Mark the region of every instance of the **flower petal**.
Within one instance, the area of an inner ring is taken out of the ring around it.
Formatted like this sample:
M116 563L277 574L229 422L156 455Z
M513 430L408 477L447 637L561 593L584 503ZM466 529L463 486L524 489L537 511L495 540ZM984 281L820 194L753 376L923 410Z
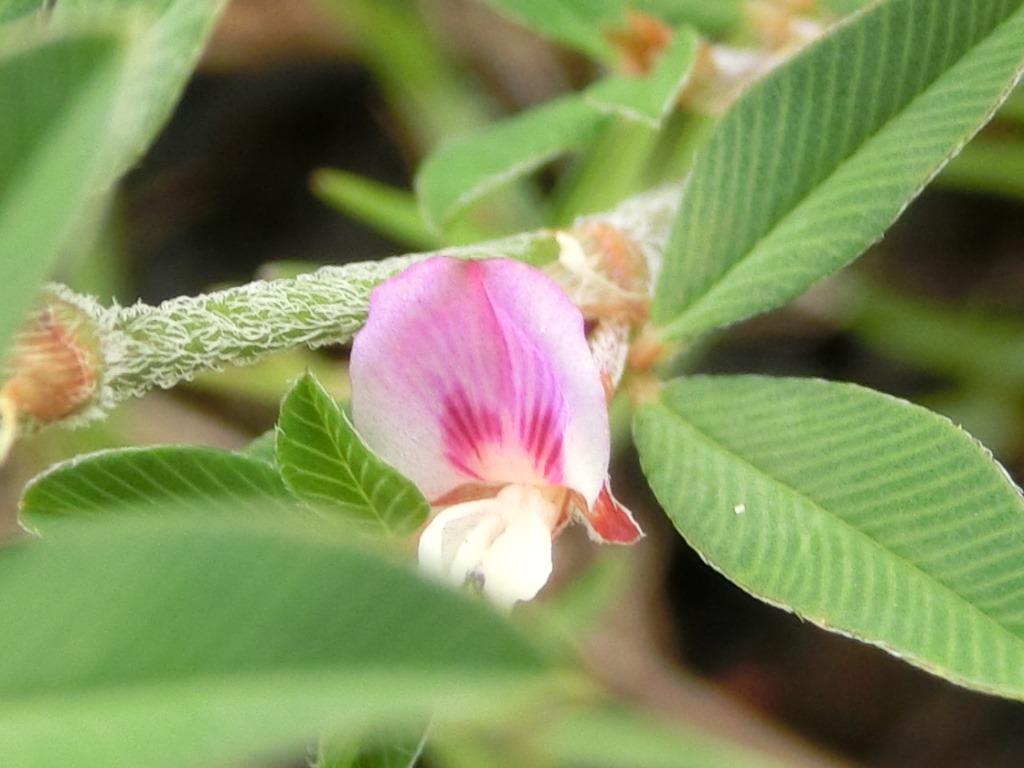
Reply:
M455 586L461 587L483 560L486 551L505 527L505 520L493 510L493 504L489 499L452 506L436 515L421 535L418 548L418 558L421 568L429 574Z
M642 538L644 534L634 519L631 512L613 496L607 483L605 483L596 501L581 516L586 524L591 538L602 543L633 544Z
M559 516L559 508L540 490L531 486L509 485L492 498L454 505L440 512L430 523L421 535L418 552L421 569L434 577L458 587L477 581L488 598L500 606L511 607L516 601L532 599L546 583L552 571L552 530Z
M553 569L551 531L541 516L530 513L511 518L504 532L497 537L485 556L481 569L484 593L495 603L501 606L511 607L515 602L532 600L547 582Z
M609 441L607 414L599 373L586 345L582 316L561 289L545 275L521 263L506 260L466 261L439 256L411 267L373 290L368 322L354 340L351 362L353 419L368 446L417 484L428 498L437 499L467 483L564 485L576 491L591 504L596 500L607 472Z

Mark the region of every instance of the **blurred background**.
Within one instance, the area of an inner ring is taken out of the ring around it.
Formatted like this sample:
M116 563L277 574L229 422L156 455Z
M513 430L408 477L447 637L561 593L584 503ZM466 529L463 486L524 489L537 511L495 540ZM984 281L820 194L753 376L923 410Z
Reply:
M598 74L597 65L512 23L475 0L232 0L196 73L163 135L123 183L93 252L65 263L59 278L106 301L150 302L326 264L366 260L444 245L405 221L416 164L440 141L585 85ZM554 617L576 638L588 662L609 686L654 708L779 753L824 765L1013 767L1024 765L1024 705L966 692L867 646L825 632L751 599L701 562L670 527L647 492L632 447L622 441L613 471L620 494L650 534L633 552L590 552L576 530L563 537L559 576L544 603L527 611L525 620L542 624ZM681 371L772 373L857 382L926 405L954 419L989 446L1020 484L1024 475L1024 99L1018 96L911 208L890 234L852 269L824 283L788 308L751 320L709 340L678 363ZM0 473L0 521L13 528L18 496L26 480L54 462L103 447L184 442L238 448L271 426L289 380L309 366L343 399L347 392L343 350L288 353L251 368L204 376L190 385L125 405L109 420L81 431L44 431L21 445ZM466 220L461 242L569 220L683 173L714 120L714 110L680 109L660 133L614 121L581 153L502 193ZM746 17L742 30L720 25L711 13L704 32L750 46L766 44L767 28ZM372 206L366 205L366 180L380 183ZM394 208L381 220L381 198Z

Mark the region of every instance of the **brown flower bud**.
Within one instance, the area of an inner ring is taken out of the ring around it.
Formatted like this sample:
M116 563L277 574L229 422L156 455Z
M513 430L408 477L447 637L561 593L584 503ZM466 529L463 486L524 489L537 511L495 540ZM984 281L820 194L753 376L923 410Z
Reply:
M5 367L5 381L0 393L20 413L43 425L76 414L93 401L98 387L98 342L92 330L92 322L77 307L56 297L49 297L31 316L25 328L16 337Z

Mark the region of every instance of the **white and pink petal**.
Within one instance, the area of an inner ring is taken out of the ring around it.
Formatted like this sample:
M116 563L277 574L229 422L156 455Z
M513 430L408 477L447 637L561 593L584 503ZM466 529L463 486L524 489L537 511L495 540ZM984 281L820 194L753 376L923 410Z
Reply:
M548 580L552 571L552 533L561 512L551 497L536 487L508 485L492 498L453 505L437 514L420 537L418 552L420 566L426 573L454 586L475 585L493 602L503 607L511 607L516 601L532 600Z
M351 361L353 419L368 445L416 483L429 499L438 499L467 484L565 486L579 493L590 504L597 502L607 471L609 447L607 412L599 374L587 346L581 313L551 279L526 265L506 260L466 261L437 256L412 267L373 290L368 323L355 339Z

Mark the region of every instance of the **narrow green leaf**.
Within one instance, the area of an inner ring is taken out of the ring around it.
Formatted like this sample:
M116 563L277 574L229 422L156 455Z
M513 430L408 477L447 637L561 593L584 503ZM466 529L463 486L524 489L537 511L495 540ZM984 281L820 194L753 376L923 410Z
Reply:
M97 521L63 521L44 540L0 552L0 602L4 607L0 648L0 764L25 768L174 768L240 764L258 755L298 758L320 729L357 734L366 728L411 725L430 717L486 718L553 694L536 651L484 605L423 581L408 572L340 543L335 530L272 522L267 516L157 516L140 514Z
M585 146L608 119L575 93L539 106L447 143L426 159L416 176L416 189L425 217L434 226L440 228L470 204L496 188L528 173L559 156Z
M123 61L121 41L109 34L85 33L51 38L35 46L8 40L0 48L0 161L0 356L22 321L65 238L82 213L97 142L101 140L108 122Z
M968 0L942 4L931 0L890 0L873 4L752 88L727 114L694 166L675 224L657 289L653 317L667 337L697 334L784 303L821 278L849 263L884 232L919 191L988 119L1011 90L1024 65L1024 2L1020 0Z
M669 383L658 402L643 407L635 422L635 434L645 474L671 520L701 556L744 589L770 603L792 611L822 627L864 640L961 685L1024 700L1024 500L1005 472L979 443L947 420L920 407L858 387L820 381L753 377L697 377Z
M487 0L488 3L516 21L544 36L564 44L598 60L610 60L614 58L614 50L603 33L604 29L620 25L623 19L625 1L621 0Z
M471 76L449 45L439 44L431 24L425 24L419 5L405 0L324 0L327 7L333 9L349 35L349 42L357 48L360 60L369 68L403 127L403 134L415 145L415 154L422 156L449 138L486 125L492 119L494 106L490 96L478 79ZM477 239L489 239L537 227L540 218L539 203L535 191L525 186L515 185L485 202L474 214L471 231L483 228L488 234L484 237L463 237L461 232L445 232L448 242L471 242Z
M348 419L335 402L312 375L306 374L295 385L283 404L277 429L277 461L284 481L299 498L318 511L343 520L375 534L401 536L411 534L425 521L429 513L429 505L413 484L373 454L363 443Z
M688 27L678 29L671 46L661 57L653 72L645 77L614 76L596 83L583 92L563 96L450 142L428 157L417 174L416 189L425 217L435 227L443 226L462 210L488 192L528 173L564 154L582 149L592 142L612 114L656 129L671 110L691 74L696 59L697 37Z
M324 266L322 263L298 260L269 261L261 265L257 273L258 279L270 281L284 279L294 279L300 275L314 272Z
M414 194L358 175L332 169L322 169L313 176L313 191L325 202L388 237L417 249L434 250L448 244L467 244L491 239L495 234L466 220L457 221L441 236L425 222L422 211Z
M654 69L647 77L633 77L622 75L608 77L587 89L584 96L600 110L617 114L627 119L644 123L652 127L658 127L671 110L691 77L698 53L699 38L695 31L685 26L676 30L671 44L658 60Z
M119 88L114 116L100 158L99 178L93 181L101 188L110 183L134 165L168 119L186 84L225 5L225 0L60 0L55 6L53 22L73 25L84 20L90 23L106 18L131 27L135 38L129 52L126 75Z
M322 200L382 233L412 247L427 250L439 247L441 243L437 235L424 221L414 196L409 192L355 174L333 169L322 169L315 174L312 181L313 190Z
M204 510L242 509L246 503L257 502L268 509L288 504L294 501L274 467L266 462L228 452L199 447L169 446L153 448L131 448L103 451L61 463L34 479L27 488L21 502L21 513L36 523L46 523L38 516L95 516L123 510L132 505L146 505L150 509L177 508L186 502L201 505Z

